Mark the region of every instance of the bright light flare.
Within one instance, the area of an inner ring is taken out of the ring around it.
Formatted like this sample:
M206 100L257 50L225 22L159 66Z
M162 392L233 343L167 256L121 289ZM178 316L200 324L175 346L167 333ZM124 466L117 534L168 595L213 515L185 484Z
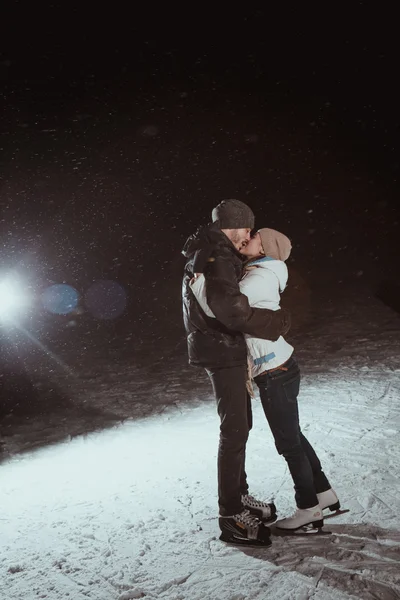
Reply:
M0 283L0 321L11 321L15 318L21 315L26 308L30 305L30 300L29 296L19 283L6 280L1 282Z

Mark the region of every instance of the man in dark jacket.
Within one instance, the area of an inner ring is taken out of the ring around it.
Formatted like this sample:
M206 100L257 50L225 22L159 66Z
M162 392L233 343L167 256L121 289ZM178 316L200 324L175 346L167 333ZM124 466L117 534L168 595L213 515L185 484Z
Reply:
M270 532L263 522L275 520L275 505L260 502L249 496L245 468L245 448L252 422L251 405L246 386L247 376L247 350L243 333L274 341L287 332L290 326L290 315L284 310L274 311L250 307L247 297L240 292L239 284L242 274L243 260L239 250L250 237L250 232L254 227L254 214L247 205L237 200L224 200L212 212L212 224L200 229L186 241L183 252L187 260L183 280L183 313L188 345L189 361L191 365L204 367L211 379L221 422L218 458L218 487L221 535L220 539L233 543L270 545ZM216 318L210 318L202 310L190 288L190 281L199 273L205 273L207 303Z

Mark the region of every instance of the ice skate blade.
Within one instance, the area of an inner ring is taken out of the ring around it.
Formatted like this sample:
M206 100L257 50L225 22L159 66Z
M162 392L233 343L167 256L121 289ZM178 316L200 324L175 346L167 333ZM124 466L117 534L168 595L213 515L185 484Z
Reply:
M324 520L327 519L336 517L346 513L350 512L350 509L339 509L334 512L326 514L324 512L323 517Z
M242 546L251 547L268 547L273 543L270 539L262 541L263 540L252 540L244 538L241 538L238 536L221 533L219 539L223 542L230 545Z
M279 536L287 536L285 535L294 536L308 536L319 535L317 536L326 535L331 535L332 532L325 530L321 528L316 528L311 525L305 525L295 529L288 529L276 527L272 529L273 534Z

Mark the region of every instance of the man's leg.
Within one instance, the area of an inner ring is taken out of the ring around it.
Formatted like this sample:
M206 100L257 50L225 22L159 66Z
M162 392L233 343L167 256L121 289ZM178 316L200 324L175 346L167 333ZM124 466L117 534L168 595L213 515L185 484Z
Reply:
M240 496L248 491L244 467L245 459L245 448L250 427L251 408L246 386L246 379L247 373L245 364L244 366L207 370L212 383L217 404L218 413L220 417L220 435L218 453L218 484L219 508L221 516L228 516L240 513L243 509Z
M309 508L317 505L318 501L314 484L313 472L307 455L302 445L299 421L297 398L300 384L300 372L293 358L288 365L289 371L276 371L259 376L255 380L260 390L260 396L263 408L276 444L277 451L285 458L294 483L297 508Z
M247 495L249 490L247 480L247 475L245 470L245 466L246 448L244 448L242 465L241 469L240 480L240 495ZM252 409L251 398L247 392L247 399L246 403L247 407L247 419L248 429L249 433L252 428L253 421L252 416Z

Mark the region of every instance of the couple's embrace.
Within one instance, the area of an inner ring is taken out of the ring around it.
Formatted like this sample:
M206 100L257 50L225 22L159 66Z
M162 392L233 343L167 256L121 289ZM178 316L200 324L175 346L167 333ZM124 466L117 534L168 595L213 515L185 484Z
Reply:
M300 372L293 355L293 347L283 338L290 326L290 315L280 307L280 295L287 283L288 273L285 262L291 253L290 239L275 230L264 228L250 235L254 228L254 214L247 205L237 200L224 200L212 212L212 224L200 229L187 240L183 252L187 260L183 280L183 310L190 364L205 368L212 382L221 424L218 454L218 483L220 539L233 543L270 545L270 531L267 524L275 521L279 529L294 530L309 524L319 527L323 526L323 510L328 507L332 510L339 508L339 501L322 470L318 456L300 430L297 399L300 383ZM251 380L258 386L262 405L279 453L284 456L294 483L297 511L291 516L277 521L275 504L257 500L249 494L245 466L246 442L252 425Z

